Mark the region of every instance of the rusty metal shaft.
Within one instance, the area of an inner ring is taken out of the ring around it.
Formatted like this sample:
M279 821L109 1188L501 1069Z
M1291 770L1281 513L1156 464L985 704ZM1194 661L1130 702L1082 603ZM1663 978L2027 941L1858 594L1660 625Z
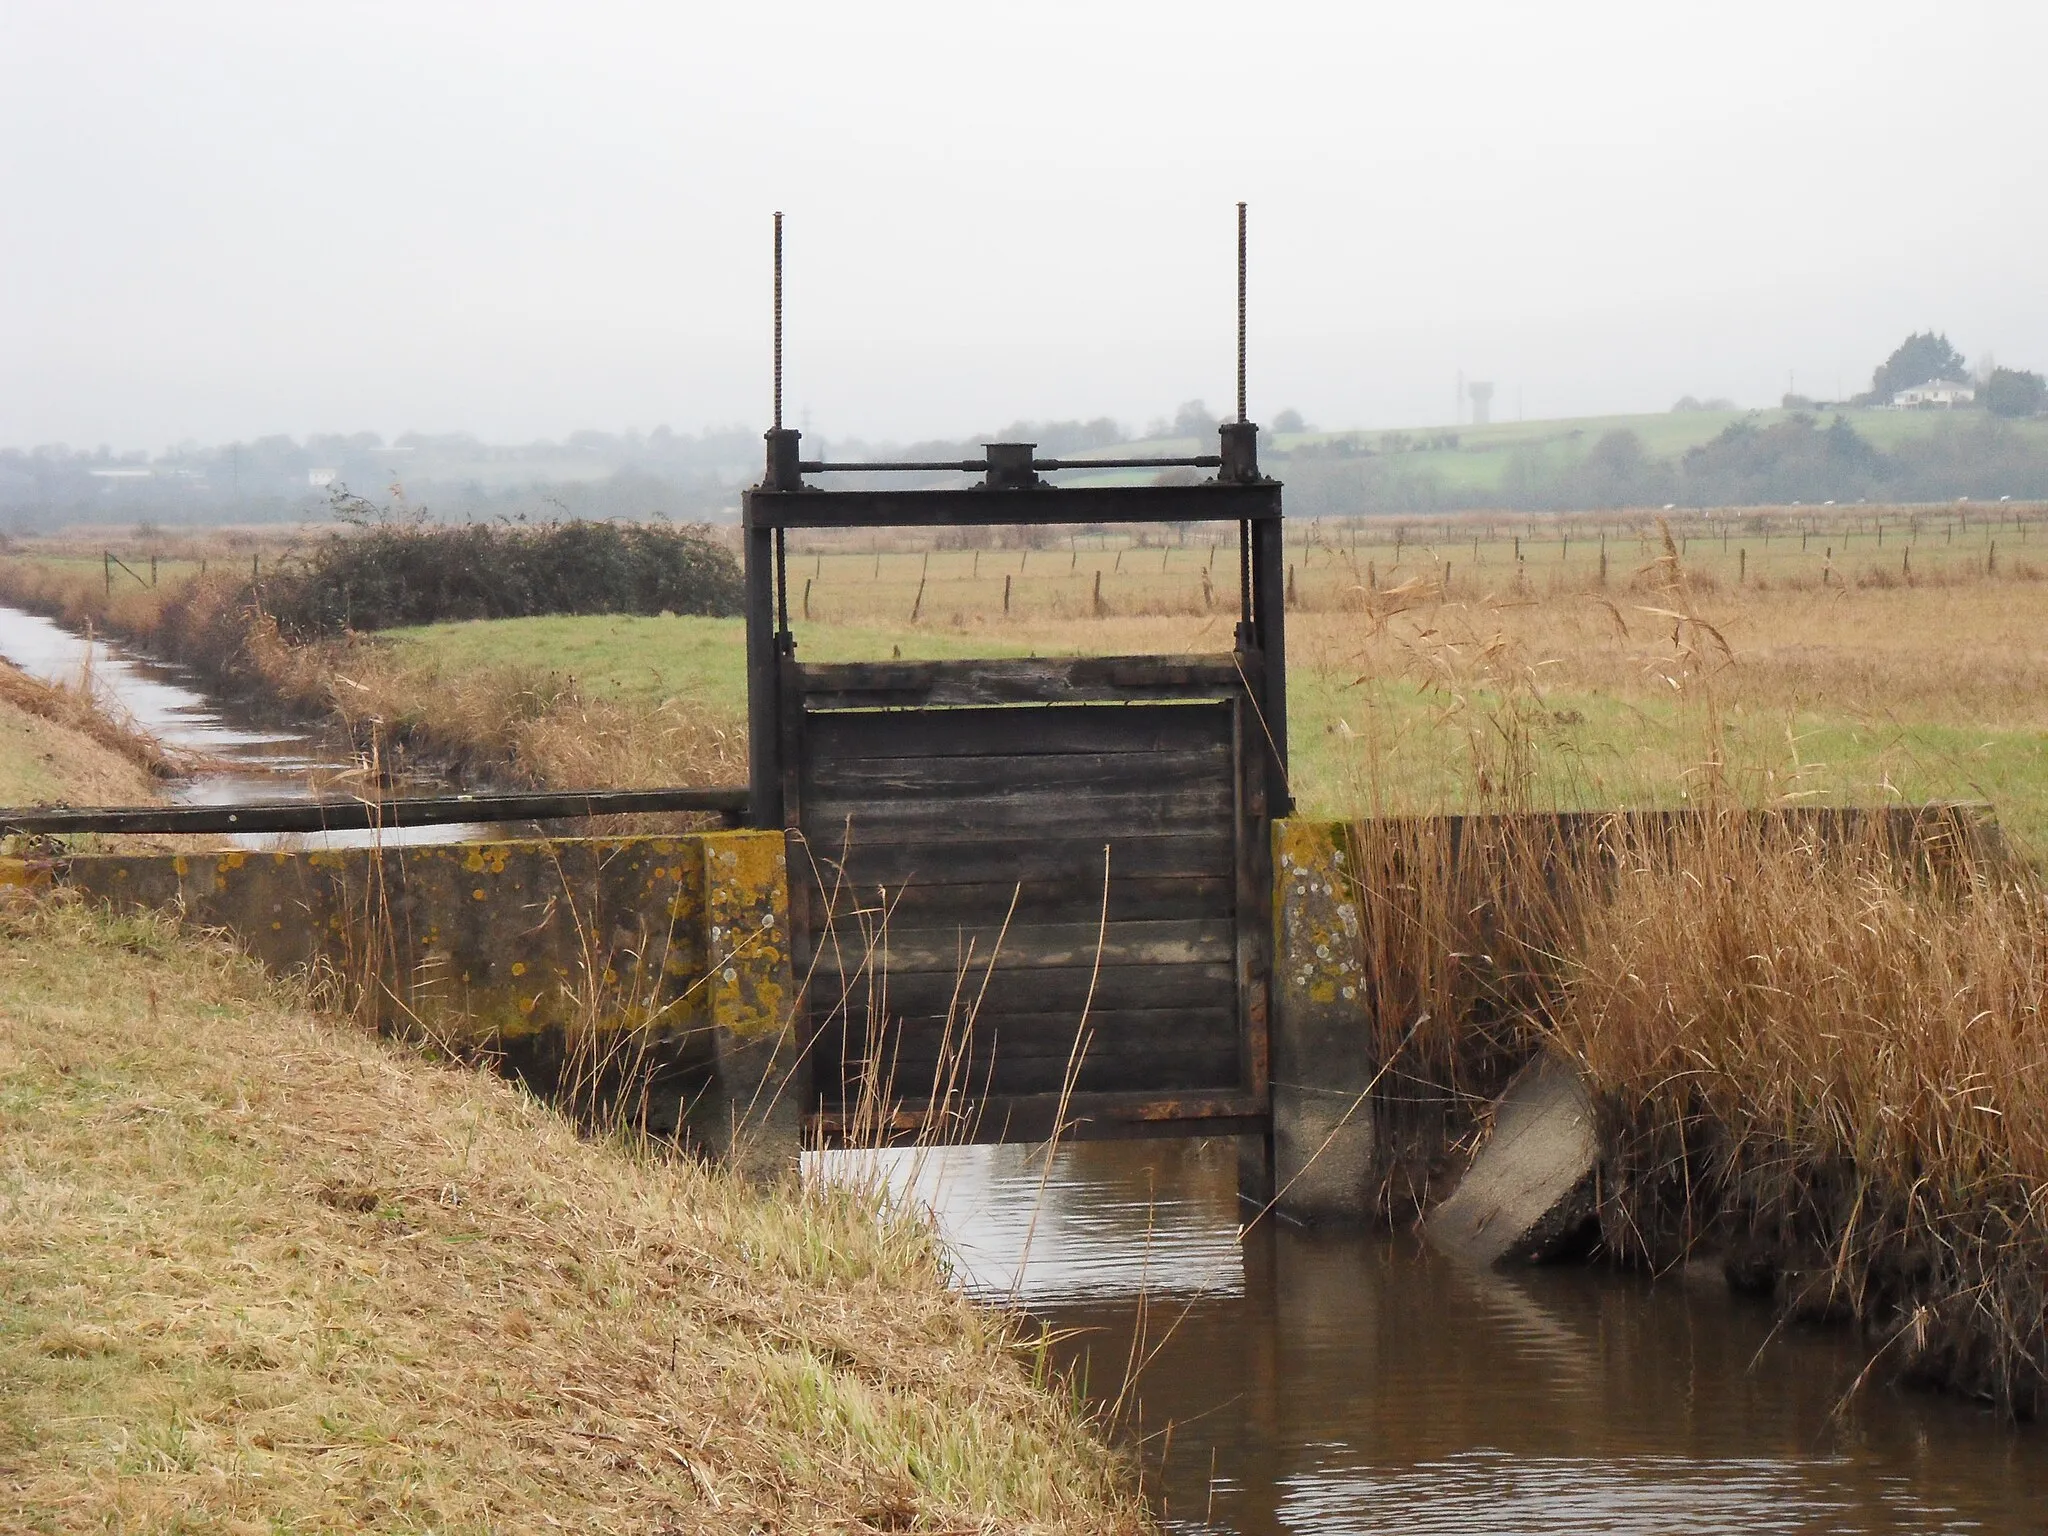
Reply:
M1248 422L1246 369L1247 315L1247 258L1246 203L1240 201L1237 206L1237 419L1240 424Z

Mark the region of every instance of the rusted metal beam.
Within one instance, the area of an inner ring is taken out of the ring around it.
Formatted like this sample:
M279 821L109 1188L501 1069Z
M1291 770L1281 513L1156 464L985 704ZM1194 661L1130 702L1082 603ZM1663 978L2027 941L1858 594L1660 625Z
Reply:
M1036 487L996 490L980 487L909 490L752 490L743 497L746 523L750 529L787 528L989 526L1017 524L1075 525L1215 521L1278 522L1282 515L1280 485L1266 482L1250 485L1211 483L1192 486Z
M0 833L305 833L462 824L575 819L602 815L687 812L716 813L730 823L745 818L750 796L745 787L719 787L431 796L382 800L340 799L253 802L229 805L54 808L40 807L0 808Z
M1220 455L1152 456L1063 459L1058 458L1032 459L1030 469L1039 472L1125 468L1218 468L1224 463ZM988 458L975 460L863 461L802 461L799 466L803 473L936 472L985 473L990 467Z

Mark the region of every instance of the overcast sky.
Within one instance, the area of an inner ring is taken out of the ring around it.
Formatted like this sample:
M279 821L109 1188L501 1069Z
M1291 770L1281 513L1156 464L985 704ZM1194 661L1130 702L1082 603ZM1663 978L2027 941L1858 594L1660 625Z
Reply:
M276 3L0 1L0 442L148 447L309 431L470 431L498 441L655 425L768 424L769 215L788 214L788 416L825 436L954 436L1024 418L1112 415L1139 425L1193 396L1225 409L1233 392L1233 203L1252 204L1252 416L1294 406L1325 427L1449 421L1458 373L1497 380L1496 417L1662 410L1683 393L1773 404L1793 375L1802 393L1853 391L1908 329L1942 328L1969 357L2048 367L2048 5L2010 3L1614 3L987 5Z

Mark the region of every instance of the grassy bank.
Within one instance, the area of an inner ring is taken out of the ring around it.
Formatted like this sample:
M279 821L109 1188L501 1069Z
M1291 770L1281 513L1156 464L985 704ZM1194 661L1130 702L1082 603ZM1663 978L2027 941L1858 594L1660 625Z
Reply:
M52 894L0 889L0 1524L23 1531L484 1530L1135 1530L1146 1523L1126 1473L1009 1319L960 1298L928 1228L846 1189L754 1189L725 1174L618 1140L579 1136L562 1117L496 1077L438 1064L308 1006L308 994L165 919L113 918ZM154 782L141 744L70 695L0 673L0 803L149 799Z
M693 1164L579 1137L561 1118L493 1078L421 1059L321 1015L247 963L158 921L107 918L47 899L11 904L0 924L0 1120L9 1157L0 1181L0 1246L9 1280L0 1308L0 1524L20 1530L489 1529L659 1530L1132 1529L1142 1523L1113 1463L1064 1400L1033 1383L1040 1356L1015 1344L1006 1320L953 1294L929 1232L851 1193L787 1188L764 1196Z
M71 803L141 803L156 798L160 783L179 769L178 761L147 735L105 714L80 690L50 686L0 661L0 799L11 805Z
M243 578L190 565L165 573L158 588L129 583L107 591L97 564L54 558L0 560L0 598L77 628L121 638L193 668L211 687L256 714L327 723L348 745L388 766L420 759L453 774L496 783L614 787L727 783L744 776L745 746L728 722L683 698L632 708L581 687L575 677L517 650L486 670L449 665L433 656L354 635L293 645L281 636L273 616L248 602Z

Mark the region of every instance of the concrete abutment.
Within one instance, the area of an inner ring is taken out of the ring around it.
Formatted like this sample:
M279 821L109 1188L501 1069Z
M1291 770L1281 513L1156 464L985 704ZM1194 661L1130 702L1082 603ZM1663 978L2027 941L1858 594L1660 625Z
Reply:
M793 1038L790 924L785 843L780 833L716 833L268 852L76 856L12 869L16 880L60 883L118 907L172 909L193 926L225 930L271 971L322 976L378 1027L420 1038L463 1056L488 1059L577 1111L603 1109L660 1136L679 1135L707 1154L767 1179L796 1169L807 1089L801 1043Z
M789 857L781 832L738 832L308 851L80 856L0 867L0 881L57 881L120 906L173 908L197 926L225 929L274 971L321 971L382 1026L443 1043L459 1054L493 1057L540 1090L582 1104L624 1086L639 1094L629 1116L656 1135L675 1135L767 1179L795 1168L814 1098L793 960ZM1364 1221L1430 1210L1454 1180L1452 1145L1491 1121L1495 1141L1434 1230L1474 1253L1520 1222L1501 1253L1537 1256L1583 1205L1598 1155L1584 1086L1551 1073L1522 1083L1492 1109L1432 1085L1401 1053L1414 1019L1376 1019L1376 1000L1400 993L1375 968L1365 903L1409 901L1400 887L1441 869L1402 861L1464 859L1502 834L1501 818L1451 817L1394 828L1399 854L1360 870L1362 829L1344 823L1291 817L1272 823L1272 956L1265 1039L1269 1110L1264 1127L1239 1136L1240 1191L1247 1205L1298 1222ZM1825 838L1877 824L1888 838L1929 857L1986 833L1977 807L1801 814ZM1515 832L1549 851L1515 866L1515 879L1542 881L1559 860L1600 858L1610 828L1628 821L1632 836L1668 836L1679 816L1535 816ZM1485 1080L1497 1086L1528 1059L1525 1045ZM1409 943L1450 942L1413 916ZM1550 1203L1532 1215L1525 1205L1548 1190ZM1489 1186L1497 1205L1474 1214Z

